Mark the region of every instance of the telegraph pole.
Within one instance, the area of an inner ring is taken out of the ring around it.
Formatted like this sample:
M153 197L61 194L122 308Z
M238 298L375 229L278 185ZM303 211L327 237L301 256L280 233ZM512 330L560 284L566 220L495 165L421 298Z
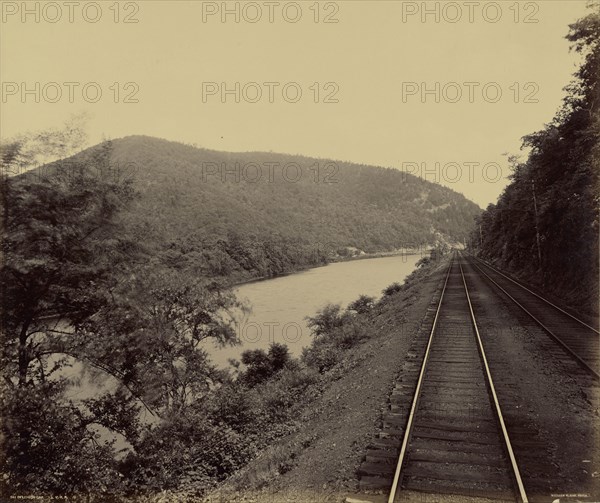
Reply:
M531 179L532 187L533 200L535 220L536 241L537 247L538 262L538 266L541 270L541 253L540 240L538 220L537 199L536 200L535 183L533 178Z

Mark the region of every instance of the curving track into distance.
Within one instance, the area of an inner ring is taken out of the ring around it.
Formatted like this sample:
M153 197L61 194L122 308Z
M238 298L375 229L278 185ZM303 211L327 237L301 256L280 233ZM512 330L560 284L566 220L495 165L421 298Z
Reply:
M393 503L402 488L437 493L458 494L528 502L527 496L503 417L464 276L460 256L455 256L449 267L423 359L389 493L388 502Z

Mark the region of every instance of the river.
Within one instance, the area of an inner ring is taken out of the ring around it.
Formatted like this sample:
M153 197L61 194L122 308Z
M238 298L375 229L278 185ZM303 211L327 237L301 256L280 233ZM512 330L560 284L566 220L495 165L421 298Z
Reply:
M300 356L303 348L309 345L312 339L306 318L315 315L317 311L329 303L338 304L345 308L362 294L380 298L383 289L395 282L401 283L414 269L422 254L371 258L334 263L281 277L248 283L238 286L235 291L237 297L252 309L235 326L241 345L219 348L211 341L206 341L205 347L214 363L221 368L229 368L229 359L240 359L243 351L249 349L268 349L272 342L285 343L293 356ZM97 395L101 390L111 389L114 385L114 379L97 372L89 376L83 363L72 361L73 366L66 371L66 375L78 377L79 385L71 388L70 399L86 399Z
M356 260L331 264L276 278L243 284L236 288L236 295L253 309L237 326L237 332L243 344L234 347L218 348L211 345L205 346L213 362L223 369L229 367L229 359L240 359L242 351L249 349L267 349L272 341L287 344L293 356L300 356L303 348L310 344L312 338L305 317L315 315L317 311L328 303L341 304L344 308L362 294L380 298L383 289L395 282L401 283L414 270L416 263L422 255L416 254ZM112 378L97 372L89 373L89 368L73 360L73 366L67 370L69 376L77 378L77 385L70 387L68 397L75 402L97 396L102 392L113 390L116 383ZM130 446L122 436L98 426L97 430L103 440L116 440L116 448L128 450ZM140 419L147 424L156 421L142 409Z
M335 263L276 278L244 284L236 288L236 294L240 300L244 300L252 309L251 313L236 324L236 331L243 344L237 346L222 348L210 347L211 358L219 367L227 367L230 358L239 360L242 352L248 349L267 349L272 342L287 344L292 355L299 356L304 348L310 344L311 338L306 317L315 315L318 310L329 303L340 304L345 308L362 294L380 298L384 288L395 282L401 283L414 269L417 261L421 258L420 254L373 258Z

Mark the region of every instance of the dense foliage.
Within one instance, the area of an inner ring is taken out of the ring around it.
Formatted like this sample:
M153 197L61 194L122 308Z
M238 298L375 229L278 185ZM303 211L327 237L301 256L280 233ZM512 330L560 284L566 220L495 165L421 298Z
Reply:
M481 216L471 237L472 246L485 258L496 261L503 267L518 273L524 278L581 310L597 313L598 285L598 236L600 147L600 3L592 4L593 12L571 26L567 37L574 49L583 56L583 63L575 75L575 80L565 89L567 93L563 105L552 122L542 130L524 138L524 145L530 148L529 158L521 163L514 156L510 159L513 166L512 181L495 205L490 205Z
M114 141L110 164L115 173L131 177L140 195L125 216L131 234L138 242L144 242L165 265L206 277L219 277L231 281L272 276L337 259L354 253L387 251L399 248L432 245L438 242L461 242L466 238L470 221L481 211L475 204L449 189L396 170L269 153L245 153L235 154L212 151L149 137L130 137ZM95 147L73 158L73 162L82 162L99 147Z
M133 241L121 215L137 196L130 179L114 176L106 170L112 147L109 142L93 152L96 172L90 172L88 163L62 170L59 162L51 173L2 178L2 265L0 272L2 338L0 411L2 416L1 431L0 489L4 498L7 494L70 495L93 493L104 502L108 493L125 494L141 474L118 460L117 439L131 452L144 452L148 443L193 404L205 398L228 377L213 366L202 344L207 338L222 344L238 343L228 311L244 309L231 293L214 280L191 277L174 268L163 266L146 247ZM77 397L83 368L93 379L106 384L97 388L92 396ZM9 168L23 158L20 154L21 144L17 141L2 148L3 168ZM207 431L218 429L209 422L198 426Z
M134 197L130 183L108 181L89 176L84 169L65 176L60 174L44 180L32 177L3 179L2 248L3 263L0 271L2 342L0 365L3 379L0 405L2 412L2 483L17 491L42 492L91 490L99 480L100 486L120 484L110 445L98 445L92 425L111 425L110 412L119 416L119 431L130 431L135 428L137 414L130 396L117 393L90 402L88 407L78 407L66 397L65 390L72 384L67 369L77 360L101 364L85 347L84 340L76 331L66 330L61 321L67 319L76 327L108 304L110 291L117 282L120 266L135 246L119 233L116 215ZM5 165L19 161L19 143L11 145L10 156L2 155ZM107 152L107 147L96 152L99 166Z

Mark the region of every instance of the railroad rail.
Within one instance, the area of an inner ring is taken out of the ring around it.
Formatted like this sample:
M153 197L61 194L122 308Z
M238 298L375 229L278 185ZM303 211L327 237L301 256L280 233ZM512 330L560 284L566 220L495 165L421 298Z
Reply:
M590 375L596 380L600 380L600 339L598 330L540 295L482 260L473 256L468 256L468 262L480 272L495 288L499 290L533 320L538 325L572 358Z
M475 496L529 502L504 421L473 310L461 263L462 258L455 254L448 268L439 302L423 358L389 492L388 503L394 503L401 488L430 492Z

